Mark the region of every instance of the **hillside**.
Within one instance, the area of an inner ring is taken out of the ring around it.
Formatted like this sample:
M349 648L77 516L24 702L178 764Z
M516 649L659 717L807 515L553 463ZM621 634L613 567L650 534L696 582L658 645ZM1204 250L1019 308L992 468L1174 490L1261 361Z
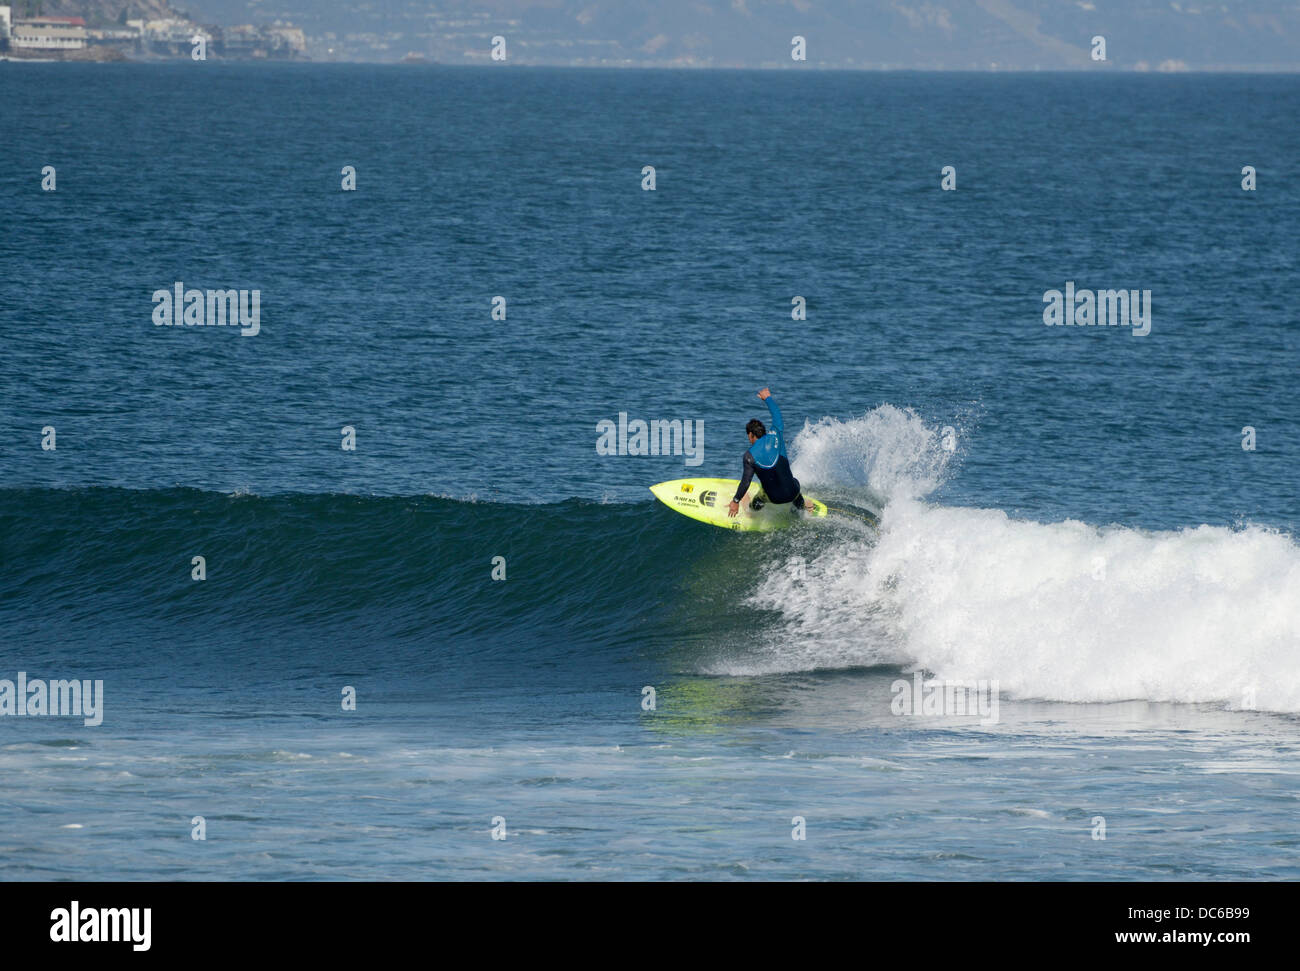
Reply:
M14 19L37 15L82 17L88 26L97 27L124 22L127 18L138 19L160 19L178 16L177 10L168 5L167 0L38 0L8 0Z

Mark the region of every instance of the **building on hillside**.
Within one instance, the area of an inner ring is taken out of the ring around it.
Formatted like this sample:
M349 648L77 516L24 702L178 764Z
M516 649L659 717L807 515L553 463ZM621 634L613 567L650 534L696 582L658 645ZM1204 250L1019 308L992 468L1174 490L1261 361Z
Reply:
M33 57L32 52L58 52L96 48L100 58L93 52L87 56L97 59L113 59L112 48L122 53L139 53L146 56L191 57L198 37L205 41L207 56L266 59L309 59L303 29L279 22L268 26L241 25L229 28L198 25L185 18L127 19L124 26L114 25L89 29L80 17L35 17L11 20L12 4L0 5L0 50L7 46L24 51L19 56Z
M303 56L306 51L306 44L303 29L291 26L277 24L264 29L269 45L270 56L290 58Z
M138 46L142 33L137 29L129 26L124 28L120 27L99 29L87 28L86 37L88 46L114 47L124 51L133 50Z
M151 53L176 56L189 54L193 49L195 37L202 36L210 50L213 40L211 31L200 27L189 21L178 18L165 18L143 22L141 33L143 47Z
M239 25L225 29L223 33L224 43L223 51L226 56L234 58L256 57L256 51L263 43L260 31L252 25Z
M221 50L224 56L234 59L265 59L269 58L288 59L306 57L306 42L302 29L285 25L265 26L255 26L246 24L224 29Z
M34 17L12 21L10 47L21 50L61 51L85 49L86 44L85 21L79 17Z

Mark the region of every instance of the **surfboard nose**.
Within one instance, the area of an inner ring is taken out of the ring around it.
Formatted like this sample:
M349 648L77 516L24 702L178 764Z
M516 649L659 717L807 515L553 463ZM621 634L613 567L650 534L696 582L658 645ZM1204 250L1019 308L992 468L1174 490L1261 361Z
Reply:
M671 480L655 484L648 487L654 496L661 501L668 503L673 495L679 492L684 484L689 480Z

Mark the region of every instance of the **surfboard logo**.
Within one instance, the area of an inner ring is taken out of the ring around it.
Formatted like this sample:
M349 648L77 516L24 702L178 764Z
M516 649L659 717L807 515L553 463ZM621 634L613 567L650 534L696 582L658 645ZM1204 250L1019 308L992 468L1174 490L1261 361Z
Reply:
M699 494L699 501L701 505L712 507L715 505L716 495L716 491L710 490L705 490Z

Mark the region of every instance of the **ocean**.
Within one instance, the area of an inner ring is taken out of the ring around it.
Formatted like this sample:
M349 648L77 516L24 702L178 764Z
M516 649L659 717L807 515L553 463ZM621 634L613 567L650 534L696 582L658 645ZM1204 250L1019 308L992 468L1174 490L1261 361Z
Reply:
M1300 550L1297 253L1300 78L1268 75L819 73L189 63L0 66L0 880L1278 880L1300 878ZM767 535L731 533L686 519L652 499L649 484L689 476L739 477L747 419L768 416L754 392L767 385L784 412L793 468L807 493L881 522L840 515ZM699 431L693 451L598 448L602 423L675 422ZM155 295L240 290L256 326L192 325ZM1074 308L1085 290L1133 293L1134 322L1046 325L1055 290ZM21 710L24 681L78 680L99 703L94 719Z

